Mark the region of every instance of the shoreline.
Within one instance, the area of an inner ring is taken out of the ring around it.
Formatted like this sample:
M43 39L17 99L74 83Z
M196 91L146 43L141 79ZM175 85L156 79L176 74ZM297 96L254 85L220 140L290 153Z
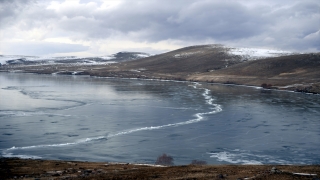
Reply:
M270 56L257 60L246 60L241 56L230 53L230 48L220 45L216 46L208 45L201 45L187 47L149 57L140 58L135 60L125 59L128 61L122 61L126 56L116 63L98 64L88 64L70 59L62 62L44 63L33 61L25 61L5 64L0 66L0 72L16 72L41 74L72 75L85 75L103 77L133 78L144 79L154 79L179 81L202 82L241 85L262 87L266 89L275 89L316 94L320 94L320 75L319 71L320 65L320 53L295 54L276 56L277 57ZM180 57L181 54L187 54L189 55Z
M274 179L281 180L298 178L299 179L319 179L320 169L320 165L191 165L169 166L163 166L147 164L116 163L114 162L97 162L77 161L55 160L31 159L7 158L0 157L0 173L3 179L88 179L243 179L241 180L248 179Z
M310 92L306 90L299 90L297 86L291 85L283 86L279 87L265 88L260 86L247 84L242 84L227 82L216 82L200 81L202 80L197 81L193 80L185 80L169 79L155 78L151 78L145 77L147 78L137 77L133 77L105 76L101 76L86 74L69 74L49 73L29 72L22 70L9 71L7 70L0 70L0 73L22 73L29 74L42 75L63 76L78 76L82 77L101 78L115 79L117 78L121 79L144 80L158 81L169 82L190 83L204 83L209 85L212 84L217 85L236 86L252 88L258 89L266 91L278 91L282 92L282 91L286 92L297 93L303 93L309 95L320 95L320 90L319 88L319 92ZM303 86L307 86L304 84L299 84L299 85ZM310 83L313 84L315 83ZM320 87L320 82L319 85Z
M159 167L155 167L151 165L145 164L116 163L100 162L71 161L63 160L28 159L12 158L8 158L0 157L0 174L8 175L8 179L13 179L23 176L23 179L71 179L125 179L175 179L183 177L186 179L221 179L222 176L225 179L280 179L292 179L295 177L302 179L319 178L320 170L320 165L268 165L186 165L162 167L163 169L159 171ZM73 76L84 76L92 78L115 78L158 81L163 81L185 83L193 83L214 84L232 86L242 86L251 88L262 89L263 87L234 84L230 84L203 82L182 81L172 80L136 78L110 77L83 75L70 75ZM271 173L273 167L276 167L280 171L275 173ZM285 91L287 90L282 90L270 89L270 91ZM45 164L49 164L47 169L43 169ZM39 73L28 73L37 75ZM78 164L76 168L72 165ZM309 174L318 174L315 176ZM8 166L5 164L13 164ZM24 72L16 72L19 73L26 73ZM51 76L57 76L52 74L51 74ZM64 164L63 167L59 165ZM158 174L155 176L152 174Z

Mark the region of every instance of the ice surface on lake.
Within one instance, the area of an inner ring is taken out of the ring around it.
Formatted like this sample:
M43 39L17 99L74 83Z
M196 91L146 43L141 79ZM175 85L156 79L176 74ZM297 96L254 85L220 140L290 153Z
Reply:
M27 157L49 159L104 161L113 162L145 163L153 164L158 156L165 153L173 157L175 164L188 164L195 159L203 160L211 164L320 164L320 153L317 149L320 145L319 123L320 109L320 96L288 92L272 91L265 93L258 88L241 86L225 85L212 85L197 83L131 79L82 77L76 76L59 76L12 73L0 73L0 120L0 151L2 156L9 157Z

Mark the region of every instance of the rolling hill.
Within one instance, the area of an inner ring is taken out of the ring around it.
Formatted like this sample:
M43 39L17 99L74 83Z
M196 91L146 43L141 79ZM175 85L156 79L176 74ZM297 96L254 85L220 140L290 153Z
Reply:
M265 49L245 48L235 48L222 45L200 45L187 47L165 53L152 56L148 56L143 53L138 54L137 58L131 58L131 54L136 57L136 54L117 53L114 57L121 57L118 62L110 64L85 64L85 63L73 65L56 64L52 65L48 64L40 66L31 66L33 65L23 66L19 65L1 66L0 71L10 71L17 70L25 72L51 74L51 73L60 74L87 75L109 77L134 78L198 81L214 83L237 84L259 86L266 83L268 88L287 89L291 90L315 93L320 93L320 53L307 53L303 54L281 51Z

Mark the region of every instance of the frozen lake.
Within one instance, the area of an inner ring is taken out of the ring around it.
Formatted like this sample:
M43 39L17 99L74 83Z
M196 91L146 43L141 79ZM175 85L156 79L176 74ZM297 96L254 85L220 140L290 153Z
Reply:
M166 153L172 156L176 165L188 164L193 160L203 160L210 164L320 164L320 96L299 93L274 91L263 91L259 88L199 83L157 81L145 80L97 78L81 76L65 76L43 75L12 73L0 73L0 148L2 156L11 157L75 160L129 162L134 163L148 163L153 164L159 155Z

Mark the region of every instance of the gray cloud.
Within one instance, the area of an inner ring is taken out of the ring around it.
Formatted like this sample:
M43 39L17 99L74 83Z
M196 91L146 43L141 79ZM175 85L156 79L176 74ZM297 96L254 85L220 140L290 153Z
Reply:
M88 47L76 44L55 43L51 42L11 42L13 43L8 43L2 48L9 54L16 54L17 51L21 55L43 55L52 54L52 52L57 53L61 53L78 52L88 50Z
M209 37L218 40L227 40L232 39L234 40L251 36L253 36L260 32L262 29L266 20L261 17L254 17L255 14L251 12L245 7L238 3L233 3L227 2L220 3L208 1L204 2L199 1L201 2L192 4L174 17L170 17L169 21L173 22L173 26L170 27L173 36L182 37L205 38ZM175 30L177 26L180 30L176 31Z
M60 27L68 31L75 31L80 32L88 37L97 38L102 38L111 36L116 32L145 41L156 41L168 39L184 39L213 38L219 40L244 38L255 35L262 31L267 20L259 14L238 3L231 2L197 1L175 1L175 5L168 8L169 1L162 1L161 5L158 1L143 1L143 3L137 3L137 1L128 1L119 7L110 11L97 11L83 8L78 12L64 10L65 14L67 18L60 22Z
M101 8L102 2L83 0L75 6L64 4L55 9L47 9L51 1L20 1L10 1L1 1L2 9L0 13L3 27L9 29L20 22L19 28L30 29L37 27L52 28L51 32L46 36L54 37L61 33L65 37L69 37L81 40L88 40L93 41L117 37L137 42L144 42L153 43L168 40L175 40L190 43L196 43L206 41L218 43L228 43L236 45L270 47L301 51L314 50L320 50L319 42L320 16L320 2L316 0L302 1L295 0L289 1L285 0L280 2L275 0L263 1L247 1L191 0L147 0L124 0L118 5L112 8L106 9ZM61 0L57 3L64 3Z
M23 1L19 0L0 0L0 20L1 26L4 26L11 23L14 23L15 19L16 21L19 15L19 13L29 6L35 1L31 0L27 0Z
M319 3L310 1L296 4L290 7L285 6L277 10L272 7L257 6L253 8L249 8L243 4L232 1L190 1L186 2L178 1L174 3L165 0L160 3L157 1L133 1L128 1L112 11L106 11L94 12L89 16L80 18L74 17L62 23L62 27L68 30L74 30L83 33L88 37L95 38L102 38L111 36L116 32L121 33L125 36L139 40L151 42L169 39L189 40L204 39L210 38L218 41L239 40L265 34L276 39L282 39L286 41L297 38L303 41L303 36L316 32L319 28L319 22L317 16L319 17ZM295 47L299 49L309 48L310 47ZM80 24L86 24L85 26L77 27ZM168 4L175 4L168 8ZM288 47L293 47L289 43ZM257 41L262 42L258 38ZM285 46L280 47L285 49Z

